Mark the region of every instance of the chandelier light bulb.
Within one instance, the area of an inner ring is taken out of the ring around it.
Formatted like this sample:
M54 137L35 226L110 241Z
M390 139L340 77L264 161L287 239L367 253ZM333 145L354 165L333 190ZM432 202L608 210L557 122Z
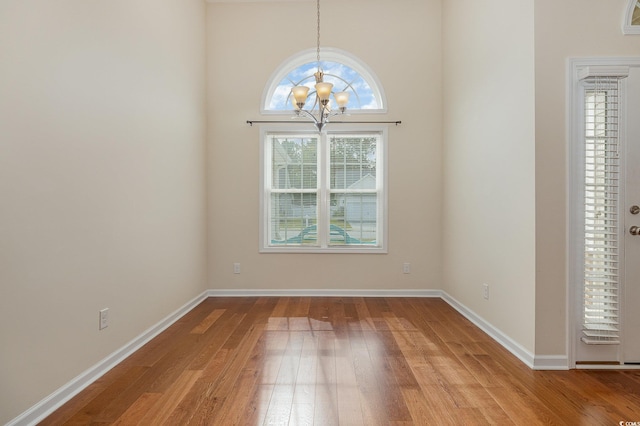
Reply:
M294 99L294 104L298 109L302 109L306 101L309 91L309 87L305 86L296 86L291 89Z
M338 92L334 94L334 95L336 102L339 108L346 108L347 105L349 100L349 93L347 92Z
M323 103L327 103L330 97L333 86L333 84L332 83L322 82L318 82L320 83L316 83L315 87L317 94L318 97L322 104Z

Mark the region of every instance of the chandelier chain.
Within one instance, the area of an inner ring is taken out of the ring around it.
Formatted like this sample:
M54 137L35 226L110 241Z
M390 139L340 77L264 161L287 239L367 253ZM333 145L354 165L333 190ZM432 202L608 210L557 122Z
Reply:
M318 71L320 71L320 0L317 0L317 61Z

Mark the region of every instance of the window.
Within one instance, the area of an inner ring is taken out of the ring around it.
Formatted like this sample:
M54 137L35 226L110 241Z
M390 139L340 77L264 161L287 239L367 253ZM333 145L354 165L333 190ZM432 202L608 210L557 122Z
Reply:
M386 129L378 127L356 128L337 126L323 132L297 131L301 121L296 125L271 129L263 128L261 143L261 212L260 249L264 252L321 252L386 253ZM350 95L347 107L350 114L386 113L386 101L382 88L373 72L361 61L349 53L327 47L323 52L323 59L318 65L316 48L301 52L284 61L272 75L263 93L261 112L265 114L290 114L293 109L291 87L304 84L314 91L314 74L319 64L324 73L324 80L333 84L335 91L347 91Z
M362 252L386 253L386 195L385 172L386 133L383 128L363 131L328 131L324 133L277 131L264 130L262 140L261 252Z
M619 98L617 77L597 77L585 79L584 130L585 139L584 154L584 258L583 342L589 344L619 344L618 292L619 288L619 193L620 167L618 124L618 112Z
M628 4L626 10L624 18L623 27L623 34L640 34L640 0L628 0Z
M347 107L350 113L386 113L386 101L382 87L374 73L360 60L349 53L333 48L323 48L321 66L324 72L325 81L334 84L335 91L345 91L350 93L349 103ZM288 113L293 109L291 98L291 87L298 85L308 85L312 90L315 82L314 73L317 69L316 49L301 52L283 62L271 77L263 94L261 110L263 114L277 114Z

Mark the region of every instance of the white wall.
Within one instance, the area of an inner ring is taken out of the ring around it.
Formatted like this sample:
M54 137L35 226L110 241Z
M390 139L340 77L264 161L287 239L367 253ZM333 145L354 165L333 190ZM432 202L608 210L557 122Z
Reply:
M621 31L623 16L629 0L609 0L605 2L596 0L535 0L536 108L536 271L536 353L549 355L566 354L566 319L567 312L566 255L567 251L566 204L567 167L566 146L566 76L567 57L590 57L640 56L640 36L623 35Z
M205 260L204 92L204 4L199 0L116 0L105 2L78 0L41 1L33 0L3 0L0 4L0 416L0 423L4 424L205 290ZM98 310L109 306L112 325L98 332Z
M402 125L389 128L389 253L385 255L277 254L258 254L259 218L259 127L248 127L246 120L260 119L260 100L269 78L281 63L298 52L316 47L316 4L310 1L289 2L215 3L208 5L209 109L209 159L209 286L218 289L419 289L441 288L441 245L441 53L440 0L357 0L349 1L327 0L322 2L321 19L322 45L348 51L366 63L378 76L386 92L389 108L387 116L351 117L374 120L402 120ZM411 275L402 274L402 262L412 263ZM242 264L242 273L234 276L232 265L235 261Z
M444 290L530 352L534 352L535 328L535 176L533 0L515 2L511 0L448 0L443 2L444 145L443 260ZM483 300L482 283L489 284L490 300Z

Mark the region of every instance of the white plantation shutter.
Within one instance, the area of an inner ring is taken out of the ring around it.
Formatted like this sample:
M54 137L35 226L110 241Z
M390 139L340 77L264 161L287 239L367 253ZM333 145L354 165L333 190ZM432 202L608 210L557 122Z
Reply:
M588 344L620 344L619 336L620 244L619 186L621 177L621 161L619 151L618 113L619 109L619 77L589 77L584 80L585 110L584 133L585 137L584 176L584 247L583 324L581 341Z

